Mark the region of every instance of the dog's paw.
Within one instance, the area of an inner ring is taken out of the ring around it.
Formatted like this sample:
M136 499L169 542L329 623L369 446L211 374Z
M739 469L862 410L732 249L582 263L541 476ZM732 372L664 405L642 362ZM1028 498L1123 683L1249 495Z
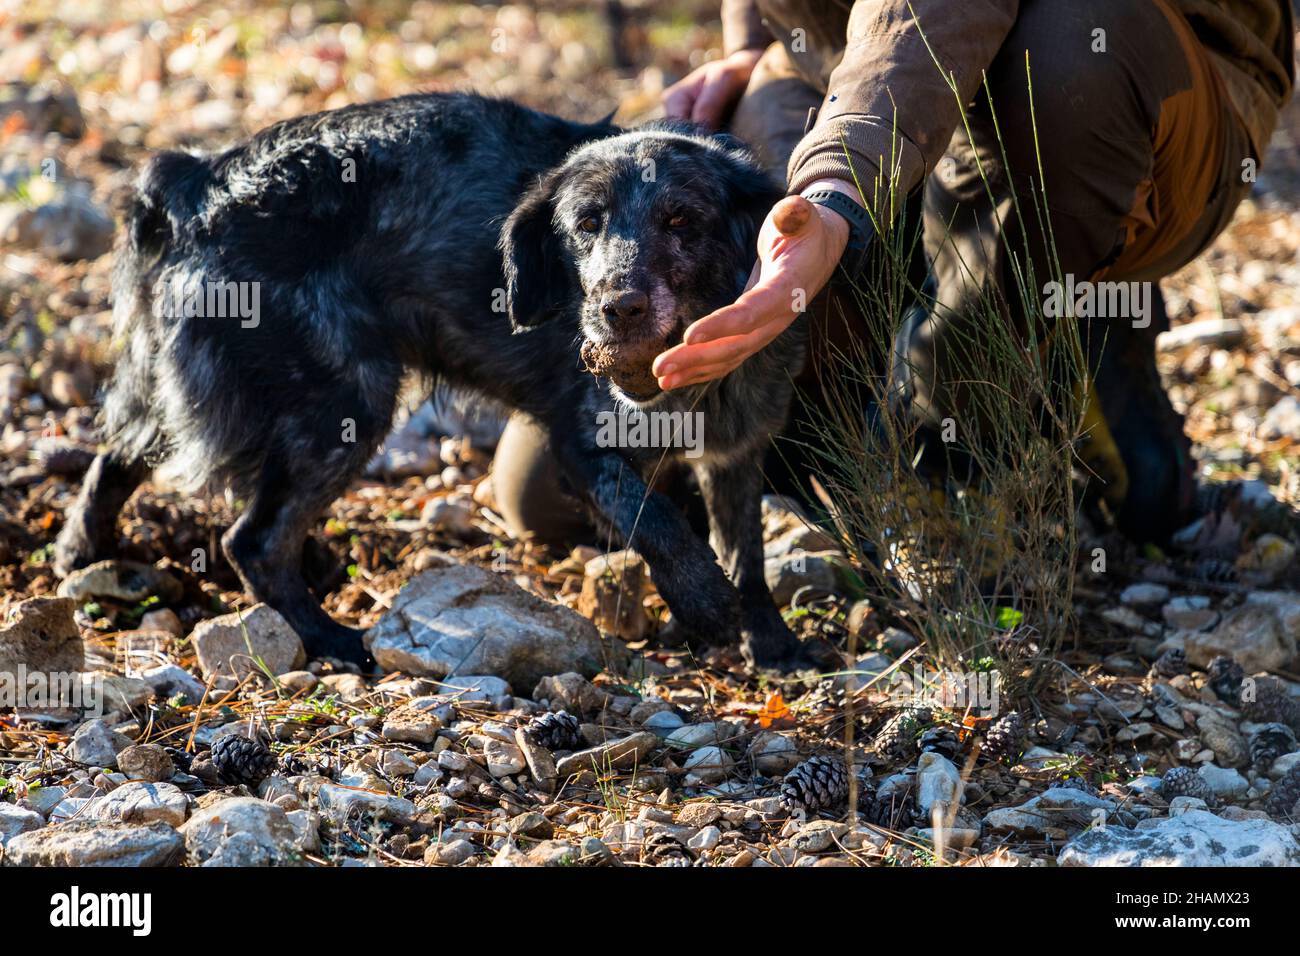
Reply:
M93 563L103 555L97 553L96 545L85 532L74 524L67 524L57 537L53 547L52 569L57 577L65 578L74 571L85 567Z
M717 644L734 642L738 632L736 624L739 617L739 597L734 588L716 564L711 562L692 573L684 569L674 574L662 584L656 580L656 586L672 613L672 624L683 643Z
M711 548L693 534L685 534L658 551L650 563L650 573L656 588L668 606L674 619L689 632L703 636L711 643L723 641L729 635L735 638L740 617L740 596L718 563Z
M693 631L684 625L679 618L673 616L660 627L654 637L653 641L655 646L664 649L678 649L687 648L694 649L706 646L709 642L706 636Z
M802 644L781 619L774 606L770 613L764 612L751 614L741 632L741 651L748 665L755 670L770 670L788 674L801 671L826 669L823 661L819 660L812 647Z
M376 661L364 645L362 638L362 631L340 625L326 629L314 630L301 634L305 651L309 659L332 659L358 666L364 674L371 672L376 668Z

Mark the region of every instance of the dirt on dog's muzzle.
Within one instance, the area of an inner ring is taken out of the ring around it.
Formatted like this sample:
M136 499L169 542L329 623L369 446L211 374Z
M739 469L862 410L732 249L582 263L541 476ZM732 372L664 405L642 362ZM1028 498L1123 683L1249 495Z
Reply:
M586 338L581 346L580 355L585 367L593 374L609 379L631 398L642 400L650 398L660 392L657 380L651 369L654 359L669 346L667 340L652 339L628 343L598 343Z

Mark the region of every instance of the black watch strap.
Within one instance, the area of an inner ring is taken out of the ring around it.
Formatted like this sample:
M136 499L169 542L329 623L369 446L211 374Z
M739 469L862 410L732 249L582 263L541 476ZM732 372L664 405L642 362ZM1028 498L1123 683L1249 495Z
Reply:
M817 189L803 192L802 197L815 204L823 206L839 214L847 221L850 231L849 240L840 263L850 277L856 277L861 271L865 263L868 246L875 233L866 209L846 194L835 189Z

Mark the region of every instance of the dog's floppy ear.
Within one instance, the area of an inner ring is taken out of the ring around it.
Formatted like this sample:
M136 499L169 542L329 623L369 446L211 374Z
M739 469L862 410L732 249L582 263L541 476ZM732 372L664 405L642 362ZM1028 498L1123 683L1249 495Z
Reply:
M560 178L557 171L543 177L522 198L503 226L499 243L503 256L503 267L506 280L506 303L511 324L516 332L531 328L559 315L568 299L569 279L562 247L553 225L554 209L553 200Z

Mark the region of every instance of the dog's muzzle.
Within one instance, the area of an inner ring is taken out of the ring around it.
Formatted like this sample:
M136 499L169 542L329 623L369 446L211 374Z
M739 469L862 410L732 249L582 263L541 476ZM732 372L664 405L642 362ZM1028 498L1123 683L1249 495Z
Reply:
M651 368L654 359L667 348L667 340L648 339L625 343L596 342L585 338L580 349L580 356L586 368L595 375L610 379L626 396L634 401L647 401L659 394L661 390Z

